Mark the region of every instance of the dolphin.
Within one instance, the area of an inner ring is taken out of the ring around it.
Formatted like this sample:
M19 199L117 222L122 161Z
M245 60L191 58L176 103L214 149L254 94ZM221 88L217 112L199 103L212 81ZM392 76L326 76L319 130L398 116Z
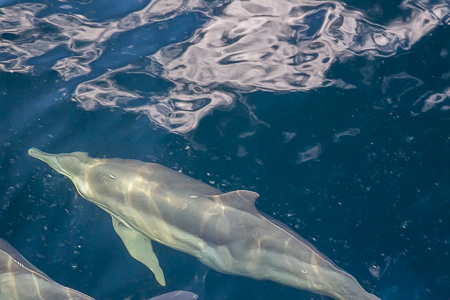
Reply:
M0 299L5 300L60 300L64 299L71 300L94 300L94 299L80 292L61 285L51 279L45 274L29 262L6 241L0 238Z
M148 300L193 300L198 299L198 295L194 293L186 291L173 291L175 292L171 292L167 293L154 297Z
M365 291L352 276L339 268L329 259L287 226L259 212L255 206L255 201L259 196L256 192L241 190L225 193L188 176L155 163L147 163L136 160L115 158L109 159L90 158L86 152L55 154L45 153L32 147L28 152L30 156L41 160L73 182L82 197L95 204L110 214L114 228L123 241L131 256L146 265L153 273L160 284L165 285L164 275L152 247L153 241L194 256L210 268L223 273L244 276L260 280L269 280L285 285L332 297L339 300L381 300L377 297Z
M13 247L12 247L6 240L0 239L0 300L54 300L94 300L94 299L80 292L61 285L51 279L44 273L38 269L28 261ZM194 293L186 291L174 291L154 297L148 300L191 300L198 299L198 296Z

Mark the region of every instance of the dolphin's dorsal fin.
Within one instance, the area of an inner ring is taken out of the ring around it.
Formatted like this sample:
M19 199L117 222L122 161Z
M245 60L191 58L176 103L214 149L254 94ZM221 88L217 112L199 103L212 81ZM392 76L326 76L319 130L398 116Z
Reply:
M222 194L216 195L206 196L215 202L219 204L223 204L223 205L246 211L252 213L256 212L255 202L259 195L258 193L252 191L244 190L238 190Z

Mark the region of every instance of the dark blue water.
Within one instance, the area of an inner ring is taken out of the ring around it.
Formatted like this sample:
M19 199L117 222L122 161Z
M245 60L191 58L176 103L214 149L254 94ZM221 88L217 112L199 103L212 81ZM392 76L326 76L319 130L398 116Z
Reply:
M257 208L290 226L342 268L354 276L366 290L385 300L421 299L448 300L450 296L450 5L448 1L265 1L119 1L0 1L0 190L1 196L0 237L9 241L22 255L53 279L98 299L144 299L177 289L193 290L203 299L322 299L326 297L268 282L221 274L204 267L195 258L157 244L153 244L166 277L167 287L159 287L152 273L129 255L113 228L109 214L80 197L70 181L26 154L31 146L53 153L84 151L95 157L120 157L160 163L225 191L244 189L258 192Z

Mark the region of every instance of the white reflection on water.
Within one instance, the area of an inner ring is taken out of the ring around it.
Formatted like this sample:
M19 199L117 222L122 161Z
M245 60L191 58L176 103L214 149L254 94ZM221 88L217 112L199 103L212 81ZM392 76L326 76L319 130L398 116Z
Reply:
M436 109L445 111L450 110L450 87L445 88L442 92L436 92L427 88L423 81L404 72L390 75L384 77L382 87L383 99L388 105L408 111L413 116ZM385 103L381 103L382 107Z
M238 94L260 90L274 92L303 91L333 85L346 88L342 81L327 79L326 72L334 62L354 56L383 57L395 55L399 49L407 50L421 38L438 25L449 21L450 6L443 1L431 5L428 1L405 1L400 5L408 17L393 20L384 26L371 22L362 12L352 9L337 1L285 0L270 0L230 1L230 3L174 0L152 2L143 9L129 14L121 19L104 22L93 22L81 15L57 13L40 18L36 16L46 5L26 3L0 9L0 33L12 33L20 38L0 40L0 69L9 72L33 72L33 67L28 62L29 58L38 57L61 45L65 46L72 54L56 61L52 67L66 81L91 73L92 69L91 63L99 59L106 50L107 44L114 34L123 33L151 23L164 21L192 11L201 12L209 17L210 21L196 31L189 40L171 44L160 49L152 55L131 62L126 60L121 67L109 70L96 78L83 81L76 88L72 99L88 110L98 107L121 107L126 110L147 115L151 121L173 132L186 133L196 128L202 117L216 107L232 107ZM144 92L118 84L114 78L119 74L138 74L164 80L171 87L159 92ZM426 110L440 101L437 96L428 100ZM53 30L40 30L47 27Z

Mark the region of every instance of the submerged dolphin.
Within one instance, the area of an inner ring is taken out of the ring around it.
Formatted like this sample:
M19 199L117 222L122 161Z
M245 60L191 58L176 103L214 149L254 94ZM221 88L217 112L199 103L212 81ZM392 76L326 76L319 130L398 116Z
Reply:
M54 169L72 180L81 196L99 206L111 215L114 227L132 256L149 267L160 284L165 285L164 276L150 242L154 241L196 257L204 264L219 272L250 277L255 279L268 280L342 300L380 300L379 298L366 292L353 277L338 267L305 240L285 225L269 218L258 211L254 204L259 195L254 192L242 190L225 193L183 174L154 163L146 163L135 160L90 158L86 153L80 152L53 155L31 148L28 152L31 156L46 162Z
M186 291L173 291L175 292L170 292L165 294L154 297L148 300L193 300L198 299L198 295L194 293Z
M94 299L82 293L59 284L55 282L29 262L14 249L7 241L0 239L0 299L5 300L24 300L28 299L37 300L61 300L65 299L78 300L94 300Z
M6 240L0 239L0 299L3 300L68 300L94 300L94 299L80 292L61 285L55 282L29 262L14 248ZM148 300L194 300L199 298L195 293L185 291L174 291L154 297Z

